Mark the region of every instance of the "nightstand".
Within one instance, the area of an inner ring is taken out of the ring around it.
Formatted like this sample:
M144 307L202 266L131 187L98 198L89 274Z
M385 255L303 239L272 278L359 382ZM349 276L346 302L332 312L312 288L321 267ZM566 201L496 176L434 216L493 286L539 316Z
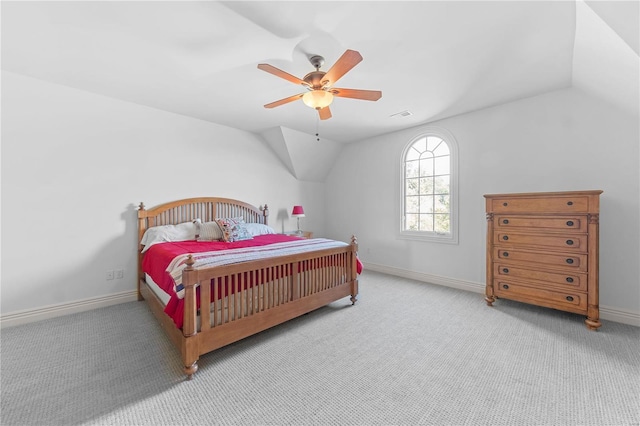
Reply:
M298 231L285 231L287 232L283 232L283 234L293 236L297 236L308 239L313 238L313 232L311 231L302 231L299 233L296 232Z

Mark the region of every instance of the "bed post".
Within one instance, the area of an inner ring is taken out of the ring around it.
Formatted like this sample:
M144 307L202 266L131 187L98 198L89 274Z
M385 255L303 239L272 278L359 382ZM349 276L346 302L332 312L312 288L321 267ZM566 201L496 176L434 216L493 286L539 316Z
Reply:
M263 218L263 223L266 225L268 225L268 218L269 212L267 204L266 203L262 209L261 207Z
M358 291L357 268L357 253L358 249L357 238L352 234L351 243L353 249L351 253L351 278L350 276L351 284L351 298L350 298L353 306L357 300Z
M199 349L196 338L197 332L197 307L195 286L197 282L197 273L193 266L195 262L191 254L186 261L186 267L183 271L182 282L185 288L183 332L184 338L182 349L182 356L185 373L189 381L198 368L197 363L199 356Z
M142 247L140 243L145 232L147 227L146 212L143 202L140 202L138 210L138 265L137 282L136 286L137 290L137 297L138 301L144 300L143 299L140 286L141 285L141 281L144 277L142 270Z

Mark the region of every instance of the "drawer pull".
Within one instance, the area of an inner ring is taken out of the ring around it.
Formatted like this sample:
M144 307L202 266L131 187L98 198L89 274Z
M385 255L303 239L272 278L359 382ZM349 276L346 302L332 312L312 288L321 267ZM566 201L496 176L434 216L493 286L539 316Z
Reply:
M569 264L573 264L574 262L575 261L571 258L567 258L569 259L566 259L566 263Z
M507 268L503 268L502 272L506 274L509 273L509 269Z
M505 202L504 201L503 206L507 207L505 206L508 206L508 204L509 203Z
M566 299L567 301L571 302L575 299L571 296L567 296Z
M502 288L503 286L503 289L507 290L505 289L509 289L509 285L505 284L503 284Z
M569 239L570 240L566 240L566 244L569 245L573 245L574 243L574 241Z
M506 235L501 238L506 241L510 238Z
M567 277L566 280L566 282L571 283L575 282L573 281L575 280L571 277Z
M572 221L568 221L567 220L566 225L570 227L574 225L574 222Z
M573 202L572 201L568 201L567 204L568 206L572 206L573 204Z
M503 219L503 224L508 224L509 222L509 220L507 219Z
M509 255L509 253L507 252L503 252L503 257L508 257Z

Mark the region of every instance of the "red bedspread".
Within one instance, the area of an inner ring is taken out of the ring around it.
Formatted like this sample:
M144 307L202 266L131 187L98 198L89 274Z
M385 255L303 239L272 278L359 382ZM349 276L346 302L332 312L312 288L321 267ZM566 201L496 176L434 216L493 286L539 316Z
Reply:
M184 312L184 300L178 297L174 289L174 282L171 276L166 270L175 257L187 253L202 253L212 251L261 246L277 243L299 240L299 237L275 234L257 236L250 240L246 240L229 243L213 241L214 242L191 241L164 243L155 244L148 249L144 256L142 266L143 272L149 275L158 286L170 296L170 300L165 309L165 313L171 317L178 328L182 327ZM361 264L358 259L358 274L361 270Z

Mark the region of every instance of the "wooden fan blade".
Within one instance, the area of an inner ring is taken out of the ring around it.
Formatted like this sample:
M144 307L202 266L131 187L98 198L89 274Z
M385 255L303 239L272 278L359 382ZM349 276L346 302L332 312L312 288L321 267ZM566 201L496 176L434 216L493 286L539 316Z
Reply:
M258 68L262 70L277 76L291 82L295 84L301 84L299 85L309 86L308 83L294 76L271 65L267 64L258 64Z
M346 50L345 52L330 69L326 73L322 79L323 85L327 85L331 86L345 74L363 60L363 59L359 52L352 50Z
M363 100L376 101L381 98L383 92L379 91L365 90L354 89L336 88L332 88L330 91L334 96L341 97L358 99Z
M294 95L274 102L264 105L265 108L272 108L285 104L292 102L296 100L301 99L304 94L305 93L301 93L301 94Z
M332 117L332 115L329 107L327 106L318 110L319 116L321 120L326 120Z

